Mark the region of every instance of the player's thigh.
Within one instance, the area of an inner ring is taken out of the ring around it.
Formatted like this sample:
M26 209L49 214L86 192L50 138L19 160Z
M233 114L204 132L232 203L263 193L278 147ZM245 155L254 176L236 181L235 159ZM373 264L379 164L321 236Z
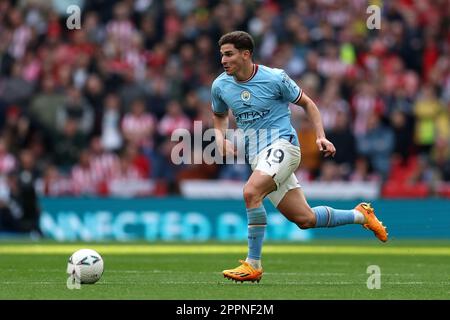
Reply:
M304 195L303 191L300 187L296 187L298 188L291 189L287 192L278 204L277 209L289 220L298 224L303 225L306 227L312 227L315 223L315 216Z
M279 184L276 190L272 192L267 196L270 201L272 202L273 206L277 208L280 202L291 189L299 188L301 186L300 185L295 175L295 174L292 173L284 182Z
M248 180L244 187L244 198L255 196L260 197L264 197L271 192L277 189L277 187L275 182L271 176L264 172L259 170L255 170L251 175Z

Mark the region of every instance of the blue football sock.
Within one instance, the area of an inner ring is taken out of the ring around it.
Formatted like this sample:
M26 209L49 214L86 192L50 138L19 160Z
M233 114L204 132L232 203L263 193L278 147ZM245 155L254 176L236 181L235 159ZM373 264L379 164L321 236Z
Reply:
M265 209L263 205L257 208L247 209L248 225L248 258L255 260L261 260L262 245L266 228L267 221L267 217Z
M325 206L320 206L312 208L316 216L316 228L321 227L333 227L347 224L351 224L358 223L358 217L353 209L349 210L340 210Z

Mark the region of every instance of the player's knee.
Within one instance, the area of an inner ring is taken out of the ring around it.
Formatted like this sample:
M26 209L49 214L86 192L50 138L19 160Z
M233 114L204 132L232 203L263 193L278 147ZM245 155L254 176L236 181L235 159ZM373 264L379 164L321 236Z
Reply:
M289 220L294 223L301 229L305 229L314 228L315 226L315 219L309 215L302 215L293 218Z
M258 203L262 201L262 199L261 195L255 187L251 185L247 184L244 186L243 193L243 197L247 207L251 207Z
M312 222L314 221L308 220L304 220L306 221L302 221L302 222L297 224L299 228L304 230L305 229L313 228L316 225Z

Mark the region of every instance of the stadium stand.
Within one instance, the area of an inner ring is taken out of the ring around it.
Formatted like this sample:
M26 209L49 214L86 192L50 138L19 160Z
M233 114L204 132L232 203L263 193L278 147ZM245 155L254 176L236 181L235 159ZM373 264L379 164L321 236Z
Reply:
M223 33L236 29L249 31L256 40L255 59L257 63L285 69L316 102L321 110L327 134L339 145L336 159L325 161L311 148L309 126L301 110L292 105L293 123L304 146L304 156L297 175L305 182L345 182L378 181L382 197L450 197L450 39L448 1L382 1L382 27L379 31L366 29L366 0L330 1L148 1L71 1L82 9L81 29L69 30L66 25L67 13L63 1L24 0L1 0L0 8L0 189L3 207L7 201L9 187L6 177L23 169L19 159L22 153L31 153L33 174L39 195L52 196L139 196L180 194L183 181L195 179L245 181L250 173L246 167L202 164L175 166L169 159L174 142L170 138L176 127L193 131L192 121L202 121L203 130L212 127L210 109L210 86L214 78L222 72L217 41ZM123 185L129 186L125 195Z

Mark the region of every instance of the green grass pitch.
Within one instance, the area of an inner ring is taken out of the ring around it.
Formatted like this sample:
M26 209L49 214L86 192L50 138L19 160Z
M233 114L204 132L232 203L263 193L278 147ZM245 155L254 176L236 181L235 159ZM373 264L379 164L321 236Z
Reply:
M0 242L0 299L160 299L165 300L208 299L216 300L239 299L299 300L306 299L450 299L450 241L394 241L384 244L374 241L350 241L322 240L305 243L266 243L263 249L263 261L265 273L260 283L235 283L222 277L221 270L237 266L237 260L245 257L247 248L245 243L209 243L187 244L147 243L82 243L28 242ZM74 251L81 248L91 248L98 251L104 259L105 271L99 282L93 285L82 285L80 289L69 290L66 285L67 276L65 272L68 258ZM381 288L369 290L367 284L370 274L366 269L371 265L377 265L381 271Z

